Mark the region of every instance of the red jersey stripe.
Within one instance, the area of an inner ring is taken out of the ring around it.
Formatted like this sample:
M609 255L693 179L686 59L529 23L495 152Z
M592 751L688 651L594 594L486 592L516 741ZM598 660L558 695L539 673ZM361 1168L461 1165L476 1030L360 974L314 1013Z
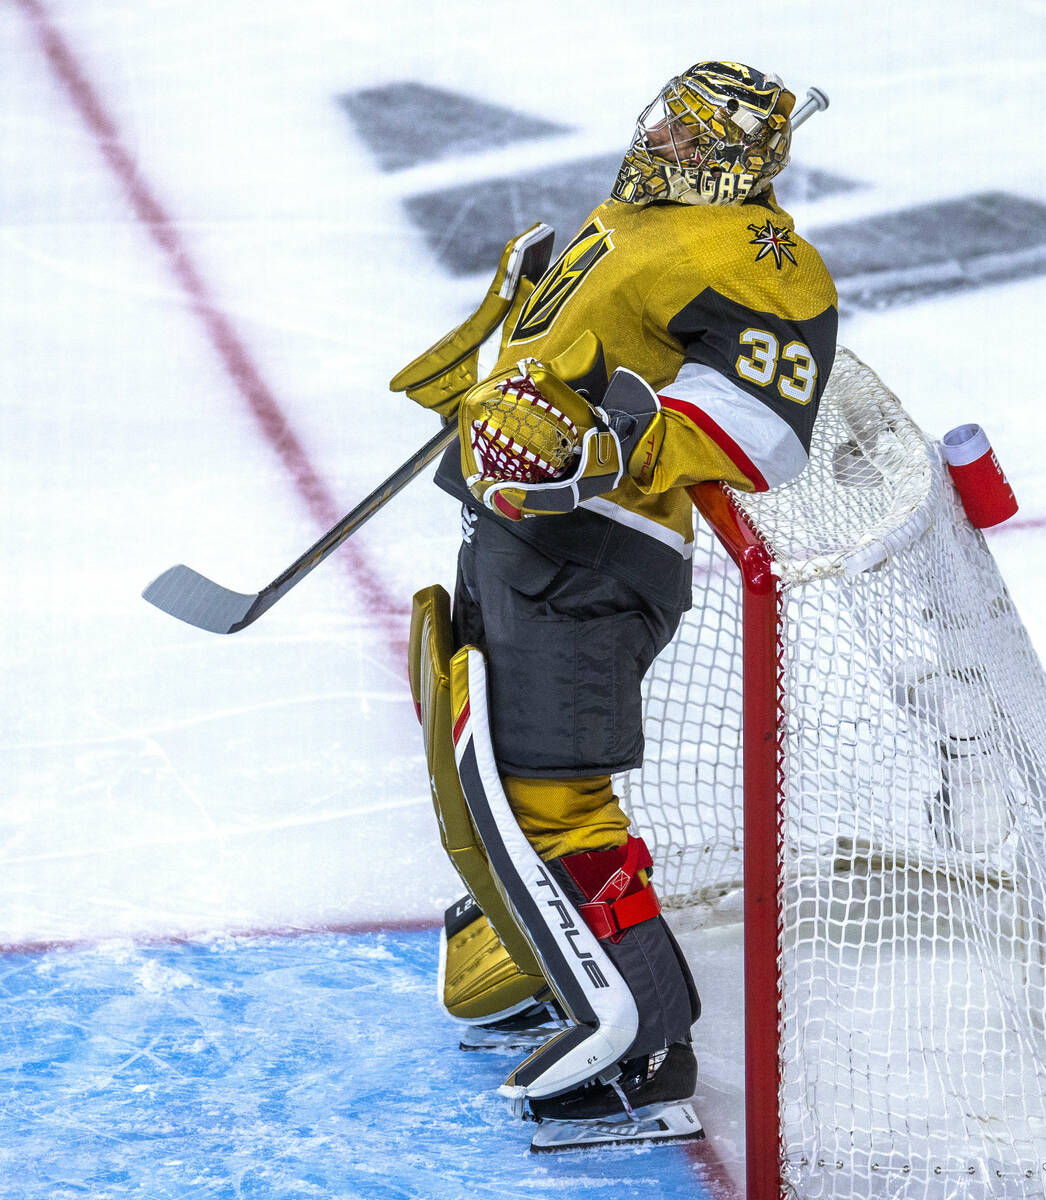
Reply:
M659 397L663 407L679 413L706 434L744 473L753 482L755 492L767 491L769 486L765 478L753 462L738 444L704 411L690 402L662 394Z

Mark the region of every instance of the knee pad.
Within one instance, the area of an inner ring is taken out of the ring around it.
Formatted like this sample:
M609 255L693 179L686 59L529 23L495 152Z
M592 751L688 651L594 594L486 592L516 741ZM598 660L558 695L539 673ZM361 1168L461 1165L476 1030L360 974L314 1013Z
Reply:
M441 952L440 1000L449 1015L472 1022L492 1021L547 990L540 964L493 880L487 858L474 828L458 778L451 732L450 659L452 648L449 595L438 585L419 591L414 598L411 622L408 665L412 694L422 727L433 802L443 846L478 909L479 918L462 923L454 905L448 912Z

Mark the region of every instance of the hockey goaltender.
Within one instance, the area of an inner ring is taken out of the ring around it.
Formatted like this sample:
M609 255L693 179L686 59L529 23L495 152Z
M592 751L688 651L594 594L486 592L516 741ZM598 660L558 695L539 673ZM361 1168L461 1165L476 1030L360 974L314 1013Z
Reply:
M409 662L443 842L469 893L446 913L440 965L441 1002L462 1027L462 1046L531 1049L500 1090L520 1116L538 1121L534 1150L701 1137L692 1099L697 1073L690 1032L700 1010L698 992L650 885L651 855L612 792L611 777L642 762L640 681L690 605L693 516L686 485L718 479L745 491L764 491L793 479L805 466L814 418L836 353L837 295L826 267L776 202L772 182L788 161L796 98L777 77L733 62L700 62L671 80L641 114L612 191L550 266L552 230L539 224L509 242L476 313L397 374L390 386L458 425L459 439L440 462L436 482L464 504L454 601L437 585L415 595Z

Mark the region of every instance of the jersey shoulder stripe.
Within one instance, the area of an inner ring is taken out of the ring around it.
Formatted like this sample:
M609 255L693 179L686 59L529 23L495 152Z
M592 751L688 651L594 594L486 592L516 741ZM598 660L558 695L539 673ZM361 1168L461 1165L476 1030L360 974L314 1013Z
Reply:
M661 390L660 397L663 408L677 413L710 437L751 481L756 491L764 491L795 478L805 466L808 458L805 445L792 425L758 397L752 396L712 367L692 362L684 365L674 382Z
M709 414L691 403L664 395L660 396L663 408L677 413L687 419L716 444L752 482L754 492L762 492L769 490L769 484L756 465L733 439L711 418Z

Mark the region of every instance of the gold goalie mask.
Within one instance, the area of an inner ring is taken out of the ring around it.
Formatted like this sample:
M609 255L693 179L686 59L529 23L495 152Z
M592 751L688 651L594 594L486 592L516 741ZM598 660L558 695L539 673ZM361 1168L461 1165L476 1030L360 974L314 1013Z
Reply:
M695 205L738 203L764 190L789 161L791 113L796 99L778 77L732 62L701 62L671 80L639 117L631 146L625 156L611 195L617 200L637 204L665 201Z

